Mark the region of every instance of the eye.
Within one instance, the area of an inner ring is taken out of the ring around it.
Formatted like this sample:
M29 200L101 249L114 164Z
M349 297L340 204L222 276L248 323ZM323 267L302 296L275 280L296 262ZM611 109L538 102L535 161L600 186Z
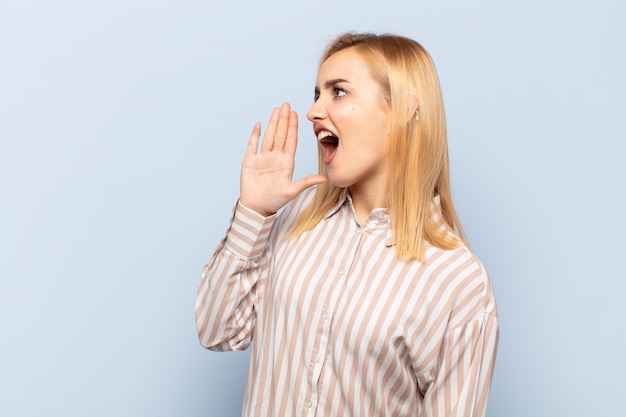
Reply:
M334 98L339 98L344 96L348 93L344 89L338 86L334 86L333 88Z

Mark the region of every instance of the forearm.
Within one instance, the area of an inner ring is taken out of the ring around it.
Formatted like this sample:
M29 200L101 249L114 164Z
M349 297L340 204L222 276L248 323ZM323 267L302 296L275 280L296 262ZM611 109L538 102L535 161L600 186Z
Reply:
M255 276L255 271L245 267L246 262L238 258L223 246L210 262L206 264L203 270L196 300L195 316L200 343L206 348L218 350L235 350L244 349L248 346L254 320Z
M261 216L238 204L235 211L229 231L203 269L196 301L196 321L200 343L207 348L217 350L235 350L244 349L249 345L256 318L255 305L261 296L265 281L268 238L275 218Z
M431 386L425 396L425 406L420 417L485 417L487 401L490 388L498 341L499 330L496 314L484 313L484 319L473 321L461 328L457 328L447 336L442 348L439 362L433 374L434 380L430 381Z

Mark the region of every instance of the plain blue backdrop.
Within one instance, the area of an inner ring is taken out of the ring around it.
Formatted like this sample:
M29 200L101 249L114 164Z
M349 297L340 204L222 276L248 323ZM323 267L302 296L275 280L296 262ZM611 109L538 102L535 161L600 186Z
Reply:
M301 116L296 178L316 171L315 138L304 116L311 103L318 58L329 39L346 30L390 31L417 39L431 52L438 67L447 108L454 198L472 245L491 273L499 305L501 337L488 417L624 416L626 380L625 224L626 7L622 1L385 1L222 2L180 1L0 1L0 417L68 416L239 416L248 354L206 352L197 342L193 312L201 268L226 229L230 210L238 195L239 167L253 123L266 122L272 108L288 100Z

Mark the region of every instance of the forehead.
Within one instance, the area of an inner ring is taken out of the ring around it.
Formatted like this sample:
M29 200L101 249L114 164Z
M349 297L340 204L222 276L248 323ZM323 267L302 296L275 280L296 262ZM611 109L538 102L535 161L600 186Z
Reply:
M369 67L358 51L354 47L349 47L335 53L323 62L319 69L317 79L318 85L322 85L326 81L336 79L343 79L347 81L372 80Z

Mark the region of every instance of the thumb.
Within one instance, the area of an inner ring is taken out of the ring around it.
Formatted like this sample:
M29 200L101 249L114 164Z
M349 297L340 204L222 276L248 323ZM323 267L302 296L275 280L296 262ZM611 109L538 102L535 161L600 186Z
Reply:
M323 183L327 181L327 177L320 175L310 175L292 183L291 190L295 198L296 196L306 189L314 185Z

